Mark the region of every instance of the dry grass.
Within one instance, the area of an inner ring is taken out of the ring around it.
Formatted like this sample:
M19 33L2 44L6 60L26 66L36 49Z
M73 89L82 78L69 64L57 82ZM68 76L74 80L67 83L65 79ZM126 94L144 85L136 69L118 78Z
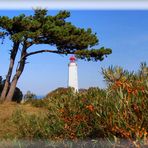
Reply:
M1 104L0 105L0 139L5 137L4 136L4 134L6 138L9 137L13 137L17 131L16 132L16 127L14 126L13 125L9 119L11 118L13 112L20 109L25 111L28 114L35 114L44 113L48 111L44 108L40 108L34 107L28 104L19 104L12 102L6 102Z

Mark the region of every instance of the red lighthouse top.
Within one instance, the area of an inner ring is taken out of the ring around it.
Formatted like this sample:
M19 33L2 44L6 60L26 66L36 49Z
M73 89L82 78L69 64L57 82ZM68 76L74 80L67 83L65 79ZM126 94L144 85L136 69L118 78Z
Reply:
M75 62L76 59L75 56L71 56L70 58L70 62Z

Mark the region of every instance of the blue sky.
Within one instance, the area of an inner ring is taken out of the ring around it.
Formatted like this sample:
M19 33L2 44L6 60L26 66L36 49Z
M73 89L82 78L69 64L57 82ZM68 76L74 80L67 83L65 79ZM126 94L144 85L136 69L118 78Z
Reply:
M88 62L80 60L77 61L78 65L79 88L86 88L94 86L101 87L106 87L101 73L101 67L106 68L111 65L116 66L116 65L121 66L126 69L132 71L136 71L139 67L141 62L148 62L148 11L132 10L115 11L111 10L70 10L72 16L66 20L71 22L78 27L92 28L93 32L96 32L100 43L98 47L104 46L112 49L113 53L106 58L101 62ZM18 82L18 86L25 94L28 89L38 95L46 95L50 91L59 87L67 87L68 73L68 68L69 56L64 56L52 54L45 53L33 56L29 58L24 71ZM9 61L9 51L11 47L11 43L7 40L6 40L3 45L0 45L0 74L4 79L7 72ZM0 14L1 16L5 15L10 17L24 13L28 15L33 14L33 11L29 10L0 10ZM29 50L44 49L53 49L56 47L46 46L35 46ZM49 10L48 13L52 15L56 14L59 11L53 10Z

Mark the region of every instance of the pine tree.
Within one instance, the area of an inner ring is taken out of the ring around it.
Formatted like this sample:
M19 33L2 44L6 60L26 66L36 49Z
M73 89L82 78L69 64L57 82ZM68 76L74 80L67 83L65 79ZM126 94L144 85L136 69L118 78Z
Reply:
M65 54L63 55L71 54L75 54L77 58L86 60L90 61L91 60L96 61L104 59L104 56L111 54L112 50L108 48L101 47L100 49L93 49L92 47L98 44L98 40L96 34L93 34L90 28L86 30L82 28L79 28L66 21L66 18L70 17L70 12L66 11L61 11L57 14L55 16L47 15L47 10L43 9L34 10L34 15L27 16L24 14L10 18L6 16L0 16L0 38L3 40L8 37L9 37L13 44L13 46L10 52L10 63L8 69L8 74L7 72L4 88L1 95L1 99L6 99L7 101L11 101L18 81L25 67L26 61L28 57L37 54L46 52L48 53ZM38 45L41 44L48 44L46 45L56 46L56 50L43 49L29 52L28 51L29 48L34 45ZM10 80L12 76L12 71L14 67L15 59L19 49L21 50L21 54L16 71L15 75L13 77L11 83Z

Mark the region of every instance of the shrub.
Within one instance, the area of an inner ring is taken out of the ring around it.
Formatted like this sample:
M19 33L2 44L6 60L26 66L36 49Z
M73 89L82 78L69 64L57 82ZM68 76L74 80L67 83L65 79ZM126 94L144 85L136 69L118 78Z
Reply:
M36 95L30 91L27 91L27 92L24 96L23 98L25 101L29 99L36 98Z
M72 88L68 88L60 87L56 89L47 94L45 98L49 98L48 99L50 98L59 99L59 97L63 96L67 96L70 92L71 94L74 89Z
M103 98L105 93L103 92L105 91L98 89L100 88L89 88L87 92L79 93L74 93L74 91L70 88L68 88L65 93L61 95L61 90L60 93L56 92L56 95L51 95L47 98L45 98L49 100L49 120L53 134L54 135L58 136L65 139L75 139L80 138L80 139L103 136L103 133L99 127L96 113L95 114L96 107Z
M16 87L12 100L13 101L19 103L22 101L23 95L22 91L17 87Z
M33 93L31 91L27 91L27 92L24 96L24 104L30 104L35 107L48 107L48 102L45 100L41 99L37 99L37 96Z
M107 93L106 98L104 102L104 106L102 103L102 110L104 110L104 112L99 112L97 113L100 118L101 119L98 119L103 121L104 128L114 135L119 138L124 138L128 140L133 141L144 142L143 140L147 138L148 138L148 110L147 112L148 104L148 68L146 64L142 64L141 67L140 71L136 73L131 73L127 71L123 71L123 69L118 67L112 67L106 70L103 70L104 77L108 85Z

